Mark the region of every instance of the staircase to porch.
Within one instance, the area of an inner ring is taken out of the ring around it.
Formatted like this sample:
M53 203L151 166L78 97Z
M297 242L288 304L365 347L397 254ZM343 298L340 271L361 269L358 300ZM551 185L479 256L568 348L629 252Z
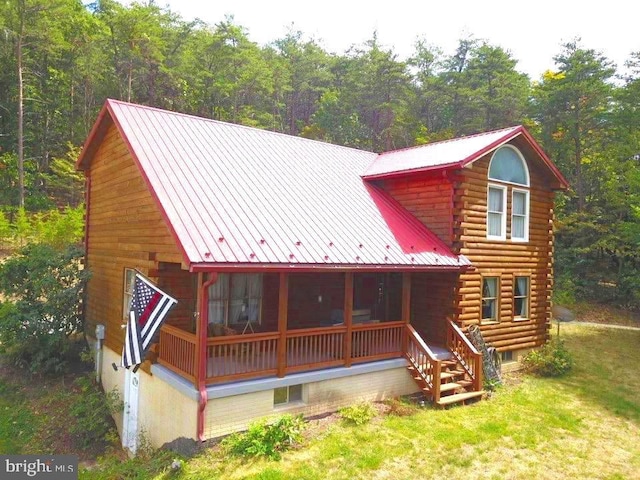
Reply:
M482 389L482 357L468 340L462 331L452 322L448 322L446 351L444 355L440 352L434 352L410 325L407 330L407 347L405 356L409 362L408 368L412 376L423 392L434 404L443 407L454 404L466 403L479 400L485 392Z

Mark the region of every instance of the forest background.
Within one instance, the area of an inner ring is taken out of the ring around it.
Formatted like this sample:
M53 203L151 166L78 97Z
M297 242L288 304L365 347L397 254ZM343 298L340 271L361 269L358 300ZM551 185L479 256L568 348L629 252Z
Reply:
M417 39L412 57L404 59L378 41L374 32L369 40L340 54L327 52L320 42L294 30L266 45L259 45L230 17L212 26L199 20L187 21L176 13L153 3L122 5L112 0L101 0L85 6L80 0L4 0L0 9L0 246L8 251L35 238L58 246L81 239L83 224L83 178L73 167L83 142L106 98L113 98L378 152L406 147L523 123L569 180L572 189L556 198L556 301L567 304L586 299L640 311L640 52L630 52L626 65L618 66L577 39L559 46L553 64L535 80L517 70L517 61L507 49L470 36L460 39L454 52L445 52L429 39Z

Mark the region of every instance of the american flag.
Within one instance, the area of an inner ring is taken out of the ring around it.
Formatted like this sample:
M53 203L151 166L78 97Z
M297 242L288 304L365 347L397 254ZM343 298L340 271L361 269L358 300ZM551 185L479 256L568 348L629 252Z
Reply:
M132 300L127 325L122 357L122 366L126 368L140 365L144 359L154 335L162 323L169 311L177 302L176 300L160 290L140 274L136 272Z

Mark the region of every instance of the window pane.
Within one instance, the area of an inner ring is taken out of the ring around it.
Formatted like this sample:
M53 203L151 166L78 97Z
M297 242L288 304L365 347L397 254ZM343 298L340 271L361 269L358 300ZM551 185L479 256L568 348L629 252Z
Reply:
M484 299L482 307L482 320L492 320L496 318L496 299Z
M513 194L513 207L512 205L514 215L526 215L526 199L527 195L525 193L521 192L514 191Z
M492 236L502 236L502 214L490 213L488 215L488 234Z
M282 387L274 389L274 405L285 404L289 401L287 397L288 393L288 387Z
M302 401L302 385L300 384L298 385L293 385L289 387L289 402Z
M529 278L527 277L516 277L516 282L517 288L521 293L517 294L519 295L523 295L528 296L528 288Z
M512 232L511 234L512 238L521 238L519 239L525 238L525 223L526 217L514 216L512 219Z
M489 277L491 278L483 278L483 297L496 297L497 287L497 278Z
M225 308L226 300L211 300L210 298L208 306L208 323L223 324L225 323L224 318L225 312Z
M489 179L500 180L524 185L528 185L526 166L521 158L512 147L502 147L496 151L492 159L489 172Z
M526 298L515 298L514 301L514 312L516 317L518 317L525 318L527 313L526 310Z
M497 320L498 318L497 312L498 306L498 277L489 277L483 278L482 297L482 320Z
M489 187L489 211L494 212L504 212L503 199L503 190L501 189L493 188Z

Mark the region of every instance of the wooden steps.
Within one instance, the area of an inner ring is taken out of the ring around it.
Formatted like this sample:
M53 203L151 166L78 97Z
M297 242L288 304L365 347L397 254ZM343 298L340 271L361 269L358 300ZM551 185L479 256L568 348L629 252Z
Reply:
M420 387L426 397L431 398L435 405L443 407L459 403L463 404L472 400L479 400L486 392L473 390L474 383L472 379L455 357L449 359L440 361L440 378L437 380L440 384L438 389L439 393L435 399L432 389L427 382L431 381L430 377L424 375L423 368L419 367L409 366L408 368L414 380Z
M468 400L475 399L480 397L486 393L483 390L479 391L474 391L462 393L454 394L446 396L441 397L436 403L440 406L445 406L450 405L454 403L463 403Z

